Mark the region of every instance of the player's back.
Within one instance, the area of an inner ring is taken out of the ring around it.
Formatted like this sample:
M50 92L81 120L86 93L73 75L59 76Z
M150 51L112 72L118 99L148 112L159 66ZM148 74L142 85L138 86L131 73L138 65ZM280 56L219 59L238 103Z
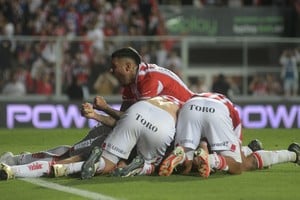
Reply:
M176 74L169 70L165 68L160 67L154 64L149 64L143 63L140 64L136 79L136 83L130 87L130 91L134 97L135 96L137 100L149 98L160 95L167 95L172 96L184 102L191 98L194 94Z

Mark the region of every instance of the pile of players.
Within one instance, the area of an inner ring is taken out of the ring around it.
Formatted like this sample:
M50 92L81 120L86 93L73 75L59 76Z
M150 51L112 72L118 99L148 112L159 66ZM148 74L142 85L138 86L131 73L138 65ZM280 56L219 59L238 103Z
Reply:
M90 130L86 137L72 146L59 146L52 149L35 153L23 153L19 155L14 155L10 152L3 153L0 159L0 180L6 180L21 177L39 177L44 176L55 177L66 176L72 174L77 174L83 179L91 178L96 175L107 174L124 177L139 175L150 175L155 173L161 176L169 176L174 172L185 174L195 172L200 176L206 178L213 172L222 171L232 174L240 174L244 171L260 169L276 164L290 162L300 165L300 146L296 143L290 144L287 150L268 151L263 149L260 140L252 140L248 146L242 146L242 126L240 118L234 104L225 95L214 93L204 93L196 94L191 91L176 74L165 68L152 64L142 62L140 55L135 49L128 47L116 50L111 57L111 72L118 80L123 87L121 110L116 110L109 106L103 97L97 96L92 103L83 103L81 108L82 116L98 121L99 125Z

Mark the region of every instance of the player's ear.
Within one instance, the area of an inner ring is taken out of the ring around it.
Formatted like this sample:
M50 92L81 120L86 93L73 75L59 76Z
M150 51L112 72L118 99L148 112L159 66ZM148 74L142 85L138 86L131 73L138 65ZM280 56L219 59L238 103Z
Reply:
M127 60L129 61L126 61L125 68L126 71L133 71L135 68L134 62L130 61L132 60Z
M126 62L125 65L125 71L130 71L130 65L131 67L130 62Z

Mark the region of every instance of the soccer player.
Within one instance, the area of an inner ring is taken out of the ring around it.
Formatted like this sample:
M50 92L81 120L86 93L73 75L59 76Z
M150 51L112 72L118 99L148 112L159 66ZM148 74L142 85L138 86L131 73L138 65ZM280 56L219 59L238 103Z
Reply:
M175 127L177 116L177 112L182 102L171 96L159 96L144 100L138 101L129 108L116 123L117 123L113 130L109 135L102 146L103 150L98 147L94 148L88 160L83 164L81 174L82 179L91 178L96 172L102 174L111 173L116 167L120 159L127 160L135 145L137 146L136 150L138 155L131 164L126 167L117 169L114 175L126 176L150 174L154 172L155 167L159 165L163 158L168 147L173 140L175 133ZM97 117L91 117L102 122L103 120L97 114ZM90 117L88 113L86 117Z
M194 94L175 73L165 68L159 66L155 64L146 63L142 62L141 57L138 52L134 49L130 47L125 47L127 48L122 48L112 53L111 59L111 72L118 80L123 87L122 98L123 100L121 108L121 111L125 111L128 107L137 101L161 95L169 95L174 97L183 102L187 101ZM117 111L107 107L104 111L112 116L116 116L118 118Z
M67 175L78 172L82 169L82 178L91 178L97 170L97 173L109 173L115 169L120 159L127 159L134 146L137 145L137 153L140 159L135 159L132 165L117 171L118 174L124 176L139 174L150 174L154 171L154 167L159 165L167 148L171 143L174 138L175 130L175 125L177 117L177 111L182 103L174 97L168 96L158 96L146 100L142 100L134 104L117 120L109 116L95 112L92 105L88 103L83 104L83 113L85 117L96 120L106 125L115 126L103 144L103 153L101 148L96 146L93 150L90 157L85 163L81 162L66 164L53 164L53 172L55 176ZM37 177L50 174L51 163L44 161L38 161L25 165L13 166L11 167L2 163L0 166L0 178L6 180L15 177Z
M145 63L141 61L141 57L135 49L128 47L114 51L111 57L111 72L118 80L123 87L123 91L122 96L123 100L120 111L112 109L106 104L98 106L94 102L94 107L105 112L114 118L119 119L121 111L124 111L135 102L141 100L161 95L169 95L174 97L183 102L184 102L194 95L177 75L165 68L152 64ZM94 146L101 146L108 133L111 131L111 127L100 125L90 131L86 137L68 149L64 146L54 148L56 153L45 151L32 154L25 154L13 156L10 152L2 157L1 161L8 164L5 160L12 160L11 165L24 164L39 160L52 161L63 163L74 162L86 159ZM254 140L254 144L260 148L259 143ZM254 150L251 142L252 150L248 149L251 153ZM96 97L95 102L99 100L101 97Z
M175 73L165 68L156 65L142 62L140 54L134 49L129 47L119 49L112 53L111 58L111 73L116 77L123 88L122 97L122 102L120 111L107 106L106 103L104 107L98 106L95 102L94 107L105 112L114 118L119 119L121 113L124 111L137 101L161 95L167 95L172 96L184 102L194 94ZM25 164L39 160L52 161L56 161L68 158L73 157L72 161L75 162L81 160L85 160L94 146L101 146L108 133L111 131L111 127L99 125L94 128L88 133L86 137L71 147L66 148L66 146L56 147L50 150L29 154L14 155L9 152L1 156L0 161L10 165ZM101 97L96 97L95 101L99 100Z
M0 157L0 162L11 166L16 165L22 165L37 161L47 161L51 163L58 163L75 162L79 161L84 160L90 155L91 146L101 146L104 140L107 136L110 131L111 131L111 127L106 126L98 124L88 132L88 133L83 139L72 146L67 145L63 145L52 148L48 150L41 151L32 153L28 152L23 152L15 156L12 152L4 152Z
M175 142L176 146L174 150L162 163L159 171L159 175L164 176L169 176L177 165L181 164L185 166L183 173L188 173L194 164L198 169L200 176L207 178L212 170L220 170L225 171L231 174L240 174L244 171L259 169L275 164L290 162L294 162L300 165L300 148L298 144L294 143L289 146L288 150L270 151L259 150L245 157L241 150L241 141L242 131L240 118L232 102L223 95L214 93L201 93L193 97L184 104L179 113L177 124ZM200 141L203 137L208 142L203 142L199 148Z
M141 57L138 52L134 49L130 47L125 47L127 48L122 48L114 52L111 57L112 58L111 65L112 63L111 70L112 74L117 78L123 87L123 102L121 107L121 111L125 110L136 101L149 98L160 95L169 95L174 97L183 102L185 102L189 99L195 94L190 90L187 87L179 77L171 71L165 68L157 66L156 64L145 63L141 61ZM244 147L245 150L250 153L263 148L259 140L254 140L249 143L249 145ZM118 111L114 110L105 104L102 106L98 106L94 107L105 112L111 116L117 119L119 118Z

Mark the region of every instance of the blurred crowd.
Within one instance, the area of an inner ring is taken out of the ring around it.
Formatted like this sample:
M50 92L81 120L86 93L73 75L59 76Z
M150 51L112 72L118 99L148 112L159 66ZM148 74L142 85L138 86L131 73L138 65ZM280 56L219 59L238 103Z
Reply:
M299 78L300 74L300 47L296 48L287 48L283 50L278 60L278 69L274 72L259 72L248 75L247 95L258 96L283 96L287 98L294 96L299 96L300 92L300 87L299 89L300 82ZM211 87L205 84L205 77L192 77L189 81L189 86L193 91L198 92L204 92L211 91L223 94L229 97L238 96L242 94L243 86L242 76L231 76L220 73L214 76Z
M201 7L210 6L227 6L231 7L250 6L293 6L296 4L298 0L159 0L160 4L175 4L188 5L192 5L201 8Z
M285 97L296 96L299 94L299 77L300 57L300 48L288 48L284 49L278 61L281 68L279 73L259 73L255 74L250 78L249 91L250 94L263 96L268 95L284 95Z
M120 89L117 80L108 72L109 64L109 57L114 49L124 46L131 46L137 49L145 62L156 63L161 66L169 68L181 77L181 59L178 51L175 47L176 41L168 40L147 43L138 41L133 42L127 41L117 44L105 38L112 36L160 36L167 35L163 16L157 6L161 4L174 4L191 5L199 7L205 6L234 5L248 6L253 5L291 5L299 1L283 1L245 0L241 1L235 0L230 1L214 0L170 1L156 0L38 0L0 0L0 34L2 38L0 42L0 91L6 95L20 95L28 94L51 95L55 94L55 68L58 63L61 69L61 79L63 92L73 99L82 99L87 97L91 94L100 94L105 95L118 94ZM204 81L196 78L188 84L196 91L203 91L212 89L203 85ZM42 38L46 36L66 36L69 40L57 44L55 40L47 40ZM35 36L39 38L35 41L17 40L13 39L14 36ZM83 42L75 39L79 36L86 39ZM232 83L230 88L237 92L239 87L234 87ZM251 93L256 93L255 91L251 89Z
M105 40L106 37L113 36L165 35L163 19L158 9L157 1L125 1L117 0L113 1L97 0L10 0L2 0L0 3L0 34L6 38L0 41L0 57L1 61L0 66L1 78L0 87L1 91L8 83L18 82L14 94L31 94L37 94L50 95L54 93L54 83L55 66L60 58L64 59L59 62L62 68L63 91L67 93L72 88L80 88L84 91L78 92L84 95L97 92L112 93L119 91L116 81L106 72L108 65L107 61L112 50L116 48L114 44ZM71 40L79 36L85 38L85 41L63 42L62 46L59 50L55 41L44 40L30 41L19 41L13 40L13 36L26 36L28 35L41 37L46 36L65 36ZM146 60L150 45L143 45L139 42L124 44L132 46L140 51ZM168 51L172 46L163 44L164 51ZM158 42L157 47L163 47ZM104 86L106 82L109 86Z

